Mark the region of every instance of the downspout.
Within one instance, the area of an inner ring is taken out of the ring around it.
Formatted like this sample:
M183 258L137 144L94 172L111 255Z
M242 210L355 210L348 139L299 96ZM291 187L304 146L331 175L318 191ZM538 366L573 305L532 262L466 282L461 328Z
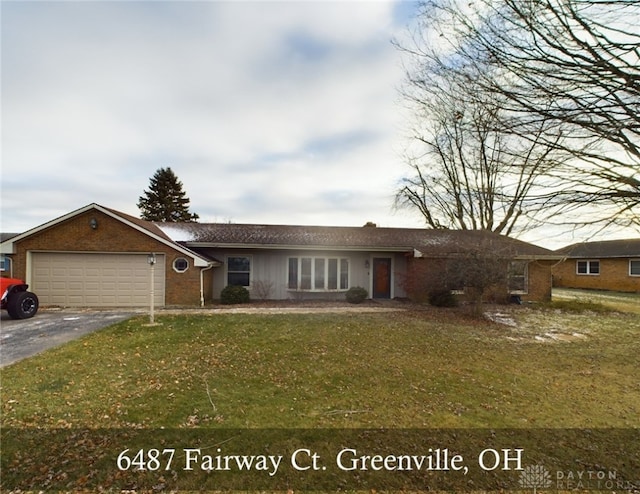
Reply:
M215 263L211 262L210 262L206 268L202 268L200 272L200 307L204 307L205 303L204 294L204 279L203 272L212 269L215 265Z

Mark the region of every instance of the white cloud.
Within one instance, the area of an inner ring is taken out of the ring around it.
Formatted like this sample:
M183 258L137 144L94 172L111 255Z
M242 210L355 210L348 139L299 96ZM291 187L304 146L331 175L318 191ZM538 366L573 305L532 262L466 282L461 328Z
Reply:
M386 175L400 163L390 151L398 118L394 102L400 74L397 51L389 44L394 31L392 2L371 2L194 2L48 2L3 4L3 164L3 230L21 230L93 201L137 215L136 202L154 171L161 166L172 166L182 180L195 212L231 216L238 221L262 220L276 222L291 203L299 203L287 222L341 222L337 212L324 216L324 198L365 193L376 198ZM348 203L343 218L388 214L390 203L383 197L375 211L359 212L357 203Z
M405 170L401 157L404 116L397 90L402 81L401 53L392 46L391 38L403 35L408 3L379 0L358 2L167 2L2 2L2 231L23 231L92 202L138 216L137 201L157 168L171 166L183 184L194 211L205 221L358 225L370 220L386 226L421 226L416 214L391 214L394 187Z

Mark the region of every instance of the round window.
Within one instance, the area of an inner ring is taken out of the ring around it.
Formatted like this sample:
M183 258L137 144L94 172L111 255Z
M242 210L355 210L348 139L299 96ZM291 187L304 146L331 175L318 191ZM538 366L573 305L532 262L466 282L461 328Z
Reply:
M181 273L186 271L188 269L189 265L188 260L184 258L178 258L174 260L173 265L174 270Z

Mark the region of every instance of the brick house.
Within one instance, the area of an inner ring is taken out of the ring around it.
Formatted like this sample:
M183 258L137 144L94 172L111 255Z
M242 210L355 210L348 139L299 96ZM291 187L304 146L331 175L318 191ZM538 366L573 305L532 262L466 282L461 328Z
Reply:
M11 272L5 274L24 279L39 297L41 305L64 306L146 306L150 303L151 267L147 260L149 254L154 253L157 261L154 267L154 301L156 305L198 305L202 299L211 297L211 268L215 263L200 256L170 239L154 224L96 204L91 204L26 232L12 237L1 244L2 253L11 258Z
M531 301L549 300L551 295L551 267L558 257L551 251L489 232L393 228L378 228L370 224L360 227L175 223L153 223L95 204L91 204L1 242L0 252L10 258L10 271L2 274L23 278L39 296L42 305L65 306L146 306L150 299L152 269L154 302L158 306L198 306L218 299L223 288L231 283L249 288L253 299L342 299L351 286L365 287L372 298L381 299L411 296L411 278L442 279L444 266L454 261L461 272L480 266L478 252L498 253L501 266L509 275L509 286L498 288L504 300L511 292ZM154 252L157 262L152 267L146 260Z
M640 239L630 239L577 243L558 250L557 254L563 257L564 261L553 268L553 283L555 287L590 289L608 290L628 292L640 292Z

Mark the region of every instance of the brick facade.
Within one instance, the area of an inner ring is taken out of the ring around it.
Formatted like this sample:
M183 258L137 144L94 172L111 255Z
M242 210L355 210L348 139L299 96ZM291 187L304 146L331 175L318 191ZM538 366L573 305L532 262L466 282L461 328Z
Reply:
M413 258L408 261L407 273L401 281L410 298L422 302L426 301L431 290L443 287L443 275L446 271L446 261L442 259L424 258ZM552 294L552 261L537 260L528 262L527 269L527 286L526 293L518 294L523 301L538 302L550 301ZM496 286L486 290L484 300L490 302L503 303L509 299L509 292L507 287ZM505 263L505 272L507 267Z
M13 262L13 276L27 280L27 252L32 251L62 252L143 253L155 252L165 254L165 306L196 306L200 304L200 274L201 268L193 266L193 260L189 259L189 269L180 274L173 269L174 260L181 257L186 258L185 254L118 220L98 210L90 210L53 225L16 242L15 253L11 255ZM213 270L204 271L205 300L211 300ZM97 228L91 228L90 223L94 218L97 222Z
M485 231L443 231L437 230L346 227L320 227L179 223L152 223L94 204L85 207L4 242L3 249L11 252L13 275L30 282L31 253L39 252L145 254L152 252L162 254L165 261L165 306L198 306L201 301L201 285L204 291L204 302L210 302L219 297L220 291L226 284L226 270L220 264L225 262L222 252L241 253L261 252L250 265L255 279L279 284L287 281L287 260L281 256L283 245L293 252L303 251L311 257L339 257L343 255L349 258L349 281L352 286L372 287L373 277L369 262L377 257L393 259L392 268L397 286L396 296L410 295L427 283L426 293L441 285L446 273L459 272L458 268L448 270L448 263L467 259L467 264L460 267L463 271L472 268L482 274L491 270L491 262L485 266L481 261L496 249L502 253L498 270L508 271L511 259L528 259L526 293L520 294L524 301L545 301L551 298L551 262L533 259L555 259L551 251ZM486 301L504 301L508 299L507 282L503 279ZM185 257L190 267L181 273L174 270L174 260ZM277 298L287 298L291 295L286 290ZM319 295L326 293L334 295L330 290L319 290ZM228 250L213 251L211 245Z
M521 298L526 301L542 301L547 302L551 300L552 296L552 271L553 261L533 261L528 264L528 293Z
M553 268L553 284L555 287L589 289L609 290L627 292L640 292L640 276L631 276L629 273L629 258L589 258L584 260L594 261L599 261L599 274L577 274L577 263L579 259L567 259Z

